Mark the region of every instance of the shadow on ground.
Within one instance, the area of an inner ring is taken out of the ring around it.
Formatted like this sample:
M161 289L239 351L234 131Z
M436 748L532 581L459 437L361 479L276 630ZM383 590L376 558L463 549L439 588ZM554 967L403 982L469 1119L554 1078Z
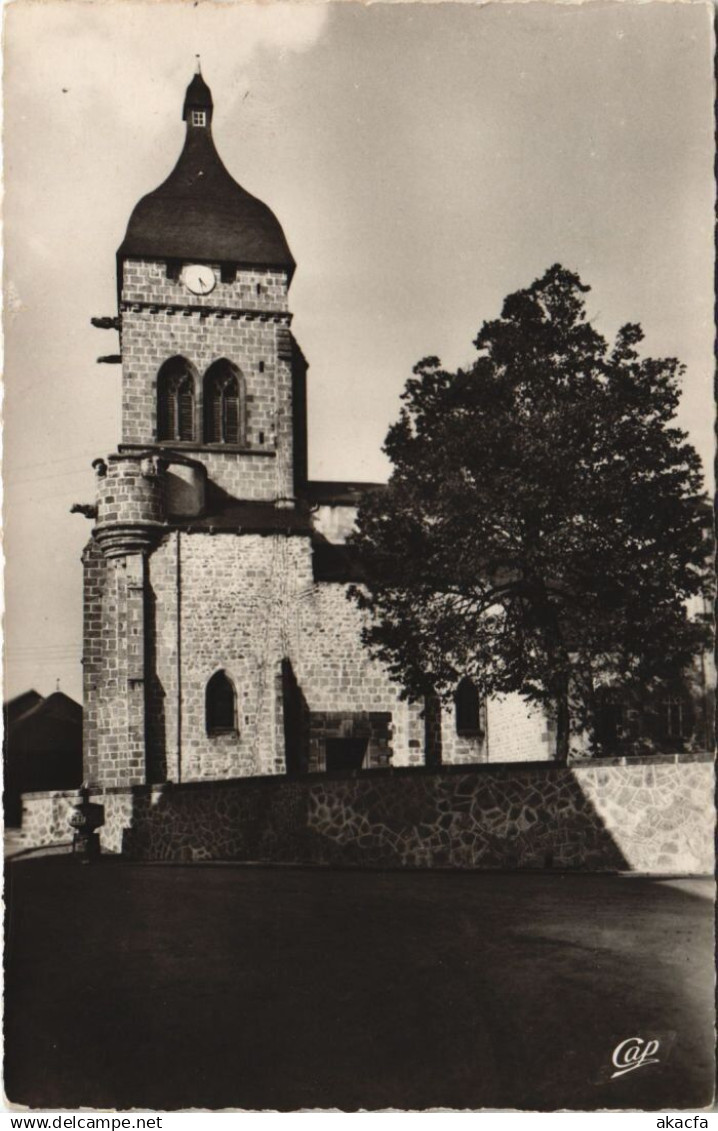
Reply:
M84 869L69 857L10 863L7 882L5 1089L10 1101L35 1107L241 1108L289 1110L308 1107L424 1109L430 1107L698 1109L711 1103L714 1080L712 882L669 883L636 877L438 872L378 873L217 866L169 867L105 862ZM670 1058L613 1081L605 1079L613 1048L626 1037L657 1031L677 1034Z

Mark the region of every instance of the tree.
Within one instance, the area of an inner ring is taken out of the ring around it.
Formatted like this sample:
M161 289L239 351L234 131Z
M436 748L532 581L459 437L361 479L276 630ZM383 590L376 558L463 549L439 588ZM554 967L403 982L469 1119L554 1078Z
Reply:
M640 325L625 324L611 346L587 320L584 296L589 290L576 275L556 264L531 286L507 297L499 319L485 323L474 342L479 354L468 368L449 373L434 356L417 364L403 394L400 418L390 429L384 447L394 467L386 492L366 496L360 506L354 543L362 562L367 584L351 589L351 597L369 613L363 639L411 700L430 694L449 699L461 677L469 676L483 695L514 692L551 710L557 722L557 756L568 756L570 726L589 727L597 688L602 684L646 690L684 669L701 644L703 628L688 617L685 603L706 587L705 503L699 457L673 422L683 368L676 359L639 359Z

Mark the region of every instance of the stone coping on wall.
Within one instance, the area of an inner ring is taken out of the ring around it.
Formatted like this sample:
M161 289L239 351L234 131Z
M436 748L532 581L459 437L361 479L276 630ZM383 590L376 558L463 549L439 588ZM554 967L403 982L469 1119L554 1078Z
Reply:
M157 783L103 788L89 786L90 796L121 795L149 795L178 790L216 791L244 785L270 788L280 783L293 782L313 784L322 782L428 776L433 777L475 774L478 778L485 775L527 773L544 776L559 768L571 770L592 769L613 766L645 766L711 763L715 761L713 753L698 751L672 754L583 759L570 761L566 765L556 761L529 761L446 764L438 766L389 766L347 771L327 771L297 774L285 774L239 777L223 779ZM51 790L47 791L26 792L22 796L28 800L46 798L77 798L80 790Z

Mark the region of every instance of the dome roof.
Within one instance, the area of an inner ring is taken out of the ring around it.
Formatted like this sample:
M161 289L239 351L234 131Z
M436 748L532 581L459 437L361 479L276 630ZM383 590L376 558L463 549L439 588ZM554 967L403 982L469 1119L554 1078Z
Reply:
M187 126L185 145L174 170L159 187L141 199L132 212L125 237L118 251L119 260L129 257L230 262L243 266L283 269L292 275L295 265L280 223L268 207L241 187L227 171L216 150L211 133L212 95L200 74L194 76L187 90L183 111Z

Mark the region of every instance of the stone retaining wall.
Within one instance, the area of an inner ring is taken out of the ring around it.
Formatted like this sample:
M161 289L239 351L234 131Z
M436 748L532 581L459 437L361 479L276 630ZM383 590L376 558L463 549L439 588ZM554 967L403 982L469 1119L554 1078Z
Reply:
M596 871L628 870L656 874L704 874L713 872L714 808L713 760L695 758L670 761L595 762L570 767L538 763L365 771L340 775L310 775L297 779L260 778L110 790L92 796L105 806L103 850L136 859L184 862L218 860L336 866L577 869ZM31 794L24 797L23 833L28 847L67 841L70 794Z

